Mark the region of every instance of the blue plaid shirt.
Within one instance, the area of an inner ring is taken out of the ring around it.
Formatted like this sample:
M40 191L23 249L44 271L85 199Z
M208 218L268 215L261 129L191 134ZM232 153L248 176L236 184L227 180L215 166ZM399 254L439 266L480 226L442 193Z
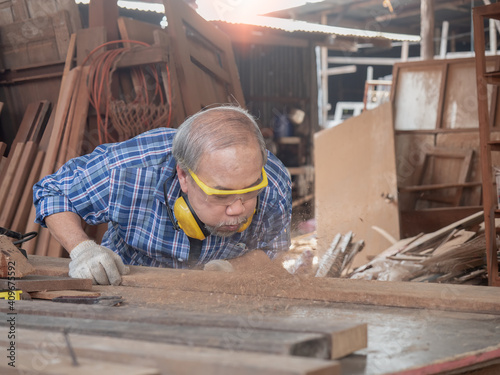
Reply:
M167 212L163 185L167 183L167 204L172 208L180 193L180 185L175 170L176 163L171 151L175 129L159 128L144 133L124 142L100 145L92 153L70 160L55 173L44 178L33 186L33 198L36 209L36 221L45 227L44 218L52 214L68 211L76 213L91 225L107 222L108 228L101 243L119 254L126 264L164 267L185 268L189 254L189 241L184 232L175 230ZM270 183L260 196L260 206L249 227L244 231L227 238L210 235L203 241L199 263L203 264L214 259L230 259L255 249L262 249L272 258L280 251L288 251L290 244L291 198L291 182L288 172L282 163L272 154L268 152L268 163L264 166Z

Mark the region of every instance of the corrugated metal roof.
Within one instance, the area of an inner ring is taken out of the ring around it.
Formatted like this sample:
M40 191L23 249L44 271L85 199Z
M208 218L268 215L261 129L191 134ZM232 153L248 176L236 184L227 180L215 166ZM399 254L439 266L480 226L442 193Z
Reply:
M367 38L383 38L395 41L399 41L420 42L420 36L416 35L402 34L347 28L319 24L296 20L287 19L264 16L252 16L244 19L231 21L223 20L216 20L222 22L226 22L232 24L241 24L250 25L282 30L288 32L305 32L320 33L333 35Z

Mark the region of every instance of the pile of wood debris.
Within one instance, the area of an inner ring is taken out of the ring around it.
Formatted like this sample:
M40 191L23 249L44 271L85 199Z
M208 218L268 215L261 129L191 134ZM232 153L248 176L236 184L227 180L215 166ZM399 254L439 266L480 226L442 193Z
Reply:
M315 233L293 239L288 267L285 265L289 272L319 277L339 277L357 279L389 281L407 281L483 285L487 285L486 254L486 246L483 223L483 216L480 212L434 232L415 236L398 241L363 266L350 270L353 258L361 251L364 245L363 241L351 243L352 236L351 232L343 236L337 235L329 248L319 260L316 249L316 238Z
M284 266L290 273L318 277L342 277L346 275L355 257L364 247L364 241L352 242L354 234L351 231L344 235L338 233L325 253L320 259L317 253L317 244L316 231L299 237L293 238L288 257L284 262Z

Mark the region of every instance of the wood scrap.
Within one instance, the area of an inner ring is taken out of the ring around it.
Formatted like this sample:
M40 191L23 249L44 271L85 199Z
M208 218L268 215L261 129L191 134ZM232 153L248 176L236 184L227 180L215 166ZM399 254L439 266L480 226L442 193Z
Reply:
M349 277L363 279L411 281L416 282L451 283L465 283L477 285L487 285L487 279L485 274L486 266L485 256L486 246L483 230L477 232L467 229L476 227L482 218L482 213L478 213L452 224L435 232L423 235L416 241L412 239L411 245L400 246L408 240L401 240L395 246L400 250L393 251L389 249L380 254L374 260L354 271Z
M341 274L343 269L342 268L347 251L346 251L350 243L351 239L353 235L352 232L349 232L345 235L344 235L341 242L335 251L334 260L330 268L327 273L327 277L339 277Z
M97 297L101 296L101 293L96 291L69 290L57 290L53 291L46 291L30 292L31 298L34 299L52 300L59 297Z
M15 278L20 278L28 275L34 273L35 270L28 260L6 235L0 235L0 278L7 278L11 280ZM0 288L0 289L10 289L8 288Z
M325 277L328 272L330 268L334 261L335 251L342 237L342 236L339 232L334 238L332 242L321 259L315 277Z
M0 279L0 289L11 289L12 286L16 290L21 290L24 292L31 292L49 290L66 290L70 289L81 290L92 290L92 279L78 279L67 277L45 276L29 275L22 278L17 278L13 281L2 279Z

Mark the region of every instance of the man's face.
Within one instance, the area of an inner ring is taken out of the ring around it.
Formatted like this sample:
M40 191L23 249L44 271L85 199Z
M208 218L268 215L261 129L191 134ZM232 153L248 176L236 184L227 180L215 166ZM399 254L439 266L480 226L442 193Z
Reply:
M202 157L197 175L200 181L209 187L220 190L236 190L243 189L258 185L262 179L262 158L258 146L238 145L211 153ZM217 195L208 196L197 184L190 175L178 167L177 170L182 189L188 196L191 205L201 221L205 224L211 233L221 236L229 236L237 232L240 228L254 212L256 204L256 196L249 199L241 195L221 196L219 202Z

